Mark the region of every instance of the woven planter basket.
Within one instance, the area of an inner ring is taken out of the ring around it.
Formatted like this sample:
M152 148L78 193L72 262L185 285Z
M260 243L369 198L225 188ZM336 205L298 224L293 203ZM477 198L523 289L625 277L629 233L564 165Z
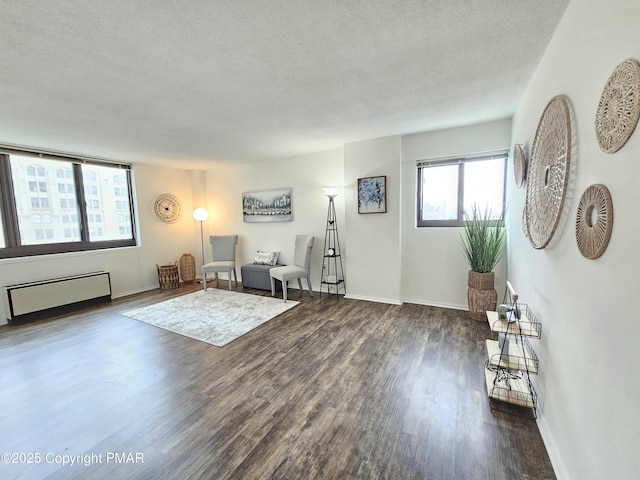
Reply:
M495 276L494 272L484 273L480 273L469 270L468 275L468 286L475 289L480 290L489 290L494 289L494 282Z
M157 269L158 273L159 283L161 289L173 289L179 287L179 278L177 262L172 263L174 264L160 265L156 264Z
M486 321L486 311L494 307L497 301L497 293L494 287L494 280L495 276L494 272L484 273L469 271L468 280L468 296L469 314L470 318L479 321Z
M181 280L186 284L190 284L194 282L196 277L196 264L194 256L188 253L184 253L180 258L179 264L180 276Z

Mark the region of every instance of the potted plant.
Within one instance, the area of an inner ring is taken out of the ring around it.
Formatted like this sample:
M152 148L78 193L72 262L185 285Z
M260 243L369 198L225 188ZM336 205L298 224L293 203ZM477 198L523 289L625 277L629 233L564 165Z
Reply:
M505 252L505 232L503 220L492 220L491 210L488 206L482 212L477 204L473 204L471 212L464 211L464 230L461 235L464 251L470 266L468 277L468 294L469 316L475 320L482 321L486 319L486 311L497 303L497 293L494 287L495 275L493 270Z

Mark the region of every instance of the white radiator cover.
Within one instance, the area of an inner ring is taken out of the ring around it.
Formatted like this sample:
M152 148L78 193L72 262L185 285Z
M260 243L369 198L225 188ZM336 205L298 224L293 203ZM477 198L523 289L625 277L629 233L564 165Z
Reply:
M3 287L3 298L7 315L10 322L21 317L54 308L96 299L111 299L111 289L109 272L96 272L90 273Z

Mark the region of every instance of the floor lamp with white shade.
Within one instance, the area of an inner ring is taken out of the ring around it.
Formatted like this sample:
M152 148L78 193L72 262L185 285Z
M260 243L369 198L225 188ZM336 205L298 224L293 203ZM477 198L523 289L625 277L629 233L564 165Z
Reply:
M205 265L204 245L203 222L207 220L209 215L207 210L200 207L193 210L193 219L200 222L201 238L201 243L202 265ZM197 277L198 283L202 283L202 277L200 273Z

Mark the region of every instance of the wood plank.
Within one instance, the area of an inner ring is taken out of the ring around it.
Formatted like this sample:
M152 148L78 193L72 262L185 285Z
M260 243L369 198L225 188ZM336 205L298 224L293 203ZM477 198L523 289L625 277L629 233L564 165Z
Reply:
M144 464L40 465L0 465L1 478L83 478L102 479L139 478L169 479L182 478L247 479L260 478L417 478L555 478L535 422L489 410L484 373L485 339L493 336L488 326L468 319L466 312L418 305L385 305L333 297L309 297L292 289L290 296L301 304L220 349L122 316L121 312L181 295L202 287L196 285L173 290L156 290L30 324L0 327L0 353L4 367L0 385L3 413L0 417L0 443L5 451L35 451L62 454L138 452L144 454ZM238 287L234 290L259 295L271 293Z

